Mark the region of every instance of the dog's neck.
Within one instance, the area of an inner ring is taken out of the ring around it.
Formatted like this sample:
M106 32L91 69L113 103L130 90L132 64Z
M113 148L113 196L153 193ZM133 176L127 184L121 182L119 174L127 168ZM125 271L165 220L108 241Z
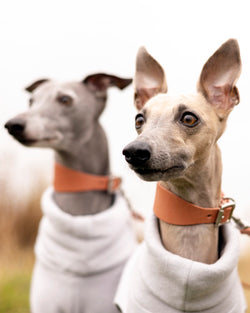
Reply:
M222 169L220 151L216 144L208 159L197 164L194 164L192 169L184 177L170 181L165 182L161 182L162 186L174 193L185 200L202 207L218 207L220 202L221 190L221 175ZM178 226L168 224L160 220L159 222L162 241L165 248L169 251L173 253L192 260L210 264L214 263L218 258L218 228L213 224L204 224L192 226Z
M71 140L70 145L66 151L55 151L55 161L56 162L68 168L82 172L97 175L109 175L110 170L108 148L107 140L104 132L101 126L98 123L93 129L91 134L89 136L88 140L84 139L83 140L80 134L75 140ZM78 192L70 193L54 192L54 200L61 209L66 212L73 215L84 215L95 214L103 211L110 207L114 197L106 191L90 191L86 192Z

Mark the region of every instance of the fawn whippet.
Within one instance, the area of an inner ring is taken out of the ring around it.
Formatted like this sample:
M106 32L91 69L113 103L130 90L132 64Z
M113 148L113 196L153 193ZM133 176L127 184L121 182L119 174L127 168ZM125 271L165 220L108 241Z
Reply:
M145 231L145 241L131 258L126 268L117 293L116 302L123 313L197 312L216 313L220 312L243 313L246 307L243 292L237 273L237 263L239 252L237 235L230 225L219 226L229 220L234 206L230 201L221 205L221 175L222 171L221 156L217 141L224 131L229 113L239 102L239 93L235 85L241 71L241 62L239 48L236 40L231 39L226 42L208 59L203 68L198 82L196 94L172 96L167 94L167 85L164 70L160 65L144 48L140 48L137 57L134 83L135 87L135 103L138 113L135 119L135 126L139 136L124 148L123 153L131 168L145 181L158 181L154 207L154 215L148 221L148 227Z
M105 133L98 120L105 106L107 97L107 89L112 86L122 89L131 83L132 79L125 79L110 75L100 73L86 77L83 81L60 83L51 80L43 79L35 82L25 89L31 93L30 102L30 109L8 121L5 126L11 134L21 143L29 147L41 147L52 148L55 152L55 167L54 188L50 187L43 196L42 201L43 216L40 226L35 248L36 256L36 262L33 274L31 289L31 309L33 313L54 313L59 312L84 313L118 312L113 302L113 298L124 264L134 248L135 242L134 236L130 223L130 215L125 201L119 192L114 193L110 188L115 181L109 180L110 173L108 147Z

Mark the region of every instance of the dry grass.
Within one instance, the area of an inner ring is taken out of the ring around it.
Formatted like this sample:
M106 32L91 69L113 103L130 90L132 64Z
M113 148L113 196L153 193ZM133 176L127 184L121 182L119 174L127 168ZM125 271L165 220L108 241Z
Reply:
M31 273L34 259L33 252L33 248L41 215L40 201L42 193L51 181L52 166L51 155L43 152L39 150L35 151L26 149L14 141L5 141L2 137L1 144L3 148L0 152L0 313L29 313L29 303L28 298Z
M33 253L31 248L22 250L17 248L6 254L1 256L0 261L0 313L30 313L29 302L29 296L30 282L34 259Z
M0 290L0 313L29 313L29 290L31 274L34 260L33 252L33 248L38 229L38 225L41 217L40 198L44 187L34 186L29 198L24 198L20 201L12 196L10 191L6 185L2 185L0 195L1 199L0 206Z
M0 182L0 243L1 249L0 254L9 253L9 250L16 249L25 249L33 246L37 235L38 225L42 215L40 204L41 195L46 187L46 184L41 182L36 185L33 185L29 193L22 197L22 190L19 191L21 195L14 195L8 185Z

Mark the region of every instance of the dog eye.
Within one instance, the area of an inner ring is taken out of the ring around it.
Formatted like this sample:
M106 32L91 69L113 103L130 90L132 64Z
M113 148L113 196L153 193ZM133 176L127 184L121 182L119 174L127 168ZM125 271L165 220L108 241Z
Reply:
M182 115L181 121L185 126L192 127L197 125L199 120L198 119L193 113L187 112Z
M73 101L73 100L70 96L66 95L63 95L58 97L58 102L64 105L71 105Z
M136 129L140 129L144 123L145 121L145 120L142 114L138 114L135 119L135 127Z

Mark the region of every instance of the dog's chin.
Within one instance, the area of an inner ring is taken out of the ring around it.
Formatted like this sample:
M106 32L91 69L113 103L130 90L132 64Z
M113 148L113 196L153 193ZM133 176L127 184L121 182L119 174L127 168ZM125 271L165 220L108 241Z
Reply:
M15 138L18 142L27 147L32 147L47 148L51 147L57 142L57 138L44 138L40 139L30 138Z
M177 166L173 166L166 169L149 168L145 168L131 167L140 178L146 181L168 181L169 179L176 178L182 175L185 169L185 165L175 165Z

